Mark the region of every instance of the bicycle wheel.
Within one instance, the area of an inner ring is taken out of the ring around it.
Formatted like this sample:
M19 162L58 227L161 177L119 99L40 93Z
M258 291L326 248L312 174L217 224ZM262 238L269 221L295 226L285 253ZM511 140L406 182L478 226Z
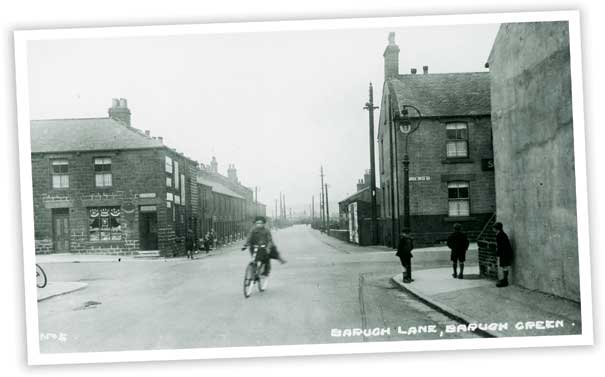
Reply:
M269 276L264 274L266 266L267 265L263 263L260 269L259 280L258 289L261 293L262 292L267 289Z
M254 282L256 269L254 263L249 263L247 267L246 267L243 287L244 295L247 299L249 297L252 291L252 287Z
M39 288L44 288L47 284L47 279L46 275L44 271L41 267L40 265L36 264L36 286Z

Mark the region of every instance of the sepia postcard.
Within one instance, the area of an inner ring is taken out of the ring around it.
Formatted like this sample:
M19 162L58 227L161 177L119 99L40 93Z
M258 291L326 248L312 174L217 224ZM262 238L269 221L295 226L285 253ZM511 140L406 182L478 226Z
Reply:
M93 27L14 31L28 361L31 365L112 362L591 345L593 341L587 189L579 12L575 11L254 22L149 26Z

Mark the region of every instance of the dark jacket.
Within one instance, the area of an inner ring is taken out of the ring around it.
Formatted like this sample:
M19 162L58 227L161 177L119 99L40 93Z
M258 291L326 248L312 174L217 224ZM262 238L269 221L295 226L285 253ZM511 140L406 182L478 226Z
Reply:
M400 257L401 258L411 258L412 256L411 250L412 251L414 247L412 238L408 236L401 236L399 240L398 249L396 256Z
M506 233L501 230L496 236L496 241L497 247L496 254L500 259L500 266L510 266L513 257L513 253L512 246L508 237Z
M265 245L269 248L271 248L273 243L271 232L267 228L263 227L264 228L259 228L255 226L251 230L249 234L245 246L260 245Z
M466 252L469 246L469 241L467 237L464 233L458 231L454 231L448 238L447 245L452 251L457 252Z

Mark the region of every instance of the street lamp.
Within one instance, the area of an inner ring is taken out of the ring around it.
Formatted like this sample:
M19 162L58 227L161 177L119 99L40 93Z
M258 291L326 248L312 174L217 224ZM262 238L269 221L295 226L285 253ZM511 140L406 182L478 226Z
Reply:
M419 127L422 121L422 114L417 107L410 105L402 105L401 114L396 112L393 119L400 131L405 136L404 155L403 161L404 171L404 222L403 231L407 233L410 231L410 215L409 182L409 168L408 139L409 135L416 131ZM414 110L417 114L414 120L410 119L408 109Z

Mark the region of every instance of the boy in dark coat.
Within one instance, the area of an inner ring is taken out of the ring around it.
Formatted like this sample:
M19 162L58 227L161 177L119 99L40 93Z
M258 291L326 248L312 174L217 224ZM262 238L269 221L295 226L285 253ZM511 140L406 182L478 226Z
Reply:
M461 225L457 223L458 224L454 224L454 231L448 238L447 245L451 250L451 254L450 258L453 264L453 272L452 276L455 278L463 279L465 256L469 246L469 242L467 236L461 231L462 229ZM460 274L457 273L457 266L458 262L460 266Z
M245 244L241 249L244 250L255 245L266 245L267 251L267 255L257 255L256 259L262 259L266 264L264 275L268 276L271 268L270 259L278 259L282 264L287 263L281 256L277 249L276 245L274 244L270 230L266 226L266 219L262 216L257 216L255 220L255 225L250 231Z
M402 232L399 239L398 250L396 254L400 259L402 265L405 270L403 273L403 283L410 283L414 280L412 279L411 262L412 254L411 252L414 248L413 244L413 240L406 232Z
M505 287L509 285L508 281L509 269L512 261L513 253L512 246L509 239L507 235L503 230L503 224L497 221L492 228L496 231L496 245L497 247L496 254L499 259L499 264L501 269L503 273L503 279L498 282L496 286L499 287Z

